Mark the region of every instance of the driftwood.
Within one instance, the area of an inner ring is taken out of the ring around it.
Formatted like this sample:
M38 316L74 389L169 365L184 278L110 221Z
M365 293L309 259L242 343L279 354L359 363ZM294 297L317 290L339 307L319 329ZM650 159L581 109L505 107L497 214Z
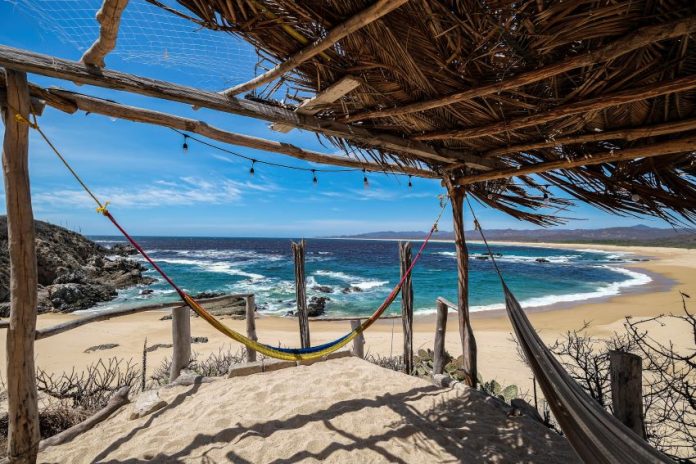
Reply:
M305 241L303 239L298 243L291 243L294 260L294 269L296 293L297 315L299 323L300 339L302 348L306 348L310 347L310 338L306 292L305 267Z
M463 363L462 368L465 377L464 382L471 387L476 387L477 377L477 353L476 344L469 317L468 290L469 292L468 267L469 263L468 252L464 232L463 207L465 192L463 188L454 186L448 182L447 186L452 208L456 253L457 257L458 291L458 302L457 306L459 329L463 355Z
M246 327L247 337L254 341L258 341L258 338L256 334L255 318L255 314L256 308L255 299L254 295L250 295L245 298L246 309L245 307L246 319ZM247 361L252 362L256 361L256 351L247 347Z
M72 441L76 437L88 431L98 424L106 419L123 406L129 403L128 395L131 387L125 386L118 390L109 400L106 406L96 413L84 421L40 442L38 448L40 452L50 446L55 446Z
M36 331L36 340L38 340L59 334L90 323L107 320L116 317L120 317L142 312L172 308L184 307L181 302L174 302L170 303L162 303L131 308L115 309L96 313L77 319ZM218 302L230 299L246 298L249 294L231 294L212 298L197 300L202 304Z
M471 168L489 169L495 166L491 161L470 153L442 148L437 148L411 140L405 140L401 137L359 127L299 114L284 108L248 100L243 100L172 83L104 69L97 72L80 63L0 45L0 66L12 69L118 90L126 91L138 94L187 104L254 118L276 123L284 123L294 127L367 145L379 149L406 153L426 159L448 163L453 161L470 163Z
M3 112L5 127L2 160L6 200L8 244L10 271L10 315L7 336L8 457L12 463L35 463L40 437L34 357L34 339L36 330L37 274L37 265L34 234L34 222L30 191L28 153L30 128L28 124L31 103L26 74L7 70L7 105ZM24 118L24 123L16 118Z
M412 275L410 273L405 279L401 291L403 338L403 355L405 371L409 375L413 370L413 296ZM399 242L399 248L401 277L403 278L411 266L412 259L411 246L411 242Z
M364 350L365 340L364 333L361 333L353 339L353 355L360 358L364 358ZM361 320L357 319L350 320L351 330L357 329L361 324Z
M394 171L419 177L436 178L437 174L428 170L405 166L385 165L307 150L285 142L278 142L227 131L209 125L203 121L171 115L166 113L125 105L110 101L60 89L44 89L31 84L30 89L31 94L45 99L47 104L68 112L72 112L78 109L91 113L137 122L156 125L193 133L221 142L249 148L287 155L298 159L325 164L348 167L370 171Z
M98 38L86 52L82 56L81 60L84 64L100 67L105 67L104 57L115 48L122 13L128 4L128 0L104 0L101 8L97 13L96 18L100 25L100 34Z
M449 307L445 299L438 298L436 304L437 309L436 326L433 355L433 374L442 374L444 370L445 360L445 342L447 318Z
M380 111L371 111L357 114L345 119L347 121L357 121L371 118L395 116L423 111L505 91L536 82L579 68L612 60L630 52L655 42L690 34L696 30L696 18L690 17L668 23L648 26L640 29L599 49L572 58L512 77L500 82L470 89L443 97Z
M291 71L301 64L326 50L351 33L378 19L407 2L409 0L380 0L369 7L333 28L322 38L310 44L273 68L247 82L231 88L223 92L226 95L234 95L251 90L263 84L271 81Z

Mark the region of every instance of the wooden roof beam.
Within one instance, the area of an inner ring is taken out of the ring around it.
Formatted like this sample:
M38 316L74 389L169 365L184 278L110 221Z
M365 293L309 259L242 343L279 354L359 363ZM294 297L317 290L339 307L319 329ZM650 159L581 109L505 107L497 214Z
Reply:
M357 88L361 85L362 81L354 76L346 75L312 98L304 101L294 111L304 115L312 116L319 112L326 106L333 103ZM272 124L271 129L279 132L286 133L293 129L293 127L285 124Z
M437 178L441 177L432 171L407 166L385 165L338 156L325 154L309 150L305 150L294 145L248 136L227 131L211 126L204 122L141 108L124 105L118 103L60 89L44 89L32 84L30 88L30 94L43 97L48 105L53 106L55 101L57 109L63 109L66 102L70 102L77 109L96 114L137 122L161 126L198 134L205 137L225 143L265 151L282 154L306 161L378 172L400 173L425 178ZM0 96L4 89L0 80Z
M480 156L451 149L439 148L397 136L357 126L351 126L333 121L306 116L275 106L253 101L224 96L218 93L205 91L190 87L115 71L90 67L80 63L0 45L0 65L4 67L85 84L129 92L152 97L254 118L274 123L285 123L297 128L343 139L375 149L391 152L401 153L424 160L445 164L462 161L472 168L484 170L495 168L497 164Z
M659 156L696 150L696 134L661 143L621 150L608 150L584 156L580 158L568 160L562 159L531 164L500 170L491 171L479 174L461 177L454 182L459 185L465 185L499 179L503 179L541 173L554 170L570 169L583 166Z
M104 58L115 48L122 14L128 3L128 0L104 0L102 5L96 15L96 19L100 24L100 31L99 36L87 51L82 55L81 62L87 65L95 66L101 68L105 66Z
M507 120L499 121L486 125L475 127L442 131L434 131L413 137L413 139L421 141L430 140L464 139L477 138L497 134L546 123L565 117L581 113L597 111L611 107L674 93L690 90L696 88L696 75L690 75L682 78L652 84L600 96L556 107L548 111Z
M382 117L388 117L424 111L516 88L546 79L575 69L608 61L655 42L679 37L696 32L696 17L690 17L676 21L644 27L619 39L600 49L568 59L564 61L527 72L503 81L474 88L426 101L378 111L367 111L344 118L343 122L349 122Z
M485 153L484 156L489 157L501 156L512 153L518 153L538 149L591 142L598 142L612 140L620 140L633 141L638 139L674 133L696 130L696 118L692 118L679 121L672 121L660 124L637 127L633 128L620 129L604 132L598 132L586 134L569 136L560 138L509 146L491 150Z
M379 0L374 4L333 28L323 37L306 46L298 52L268 71L254 78L247 82L233 87L222 92L225 96L233 96L253 89L263 84L271 81L293 70L300 65L326 50L348 35L373 22L397 8L406 3L409 0Z

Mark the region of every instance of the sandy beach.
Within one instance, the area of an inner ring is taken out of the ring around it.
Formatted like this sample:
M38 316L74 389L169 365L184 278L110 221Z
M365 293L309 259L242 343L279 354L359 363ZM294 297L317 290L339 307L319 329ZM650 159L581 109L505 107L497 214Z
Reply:
M591 323L589 332L602 337L621 329L625 316L646 317L667 313L680 313L682 305L679 292L696 295L696 250L665 248L627 247L561 244L525 244L529 246L547 246L557 248L594 249L629 252L650 260L626 265L651 274L654 282L634 288L619 296L569 304L537 308L529 311L531 319L544 340L551 342L566 331L581 327L585 320ZM139 363L145 338L149 345L171 343L171 321L161 319L164 313L155 311L95 323L36 342L36 361L39 368L52 372L79 370L102 357L120 357ZM531 374L519 358L511 335L512 329L503 311L486 311L473 313L472 322L478 346L479 369L484 379L495 379L504 384L516 384L526 391L531 387ZM398 319L377 322L366 334L366 352L380 355L399 354L402 349L401 327ZM299 344L297 321L293 319L261 316L257 322L257 333L261 341L292 346ZM201 356L220 350L238 349L239 345L232 343L199 318L192 318L192 335L208 337L208 343L193 345L193 350ZM329 341L345 333L349 328L348 322L316 322L311 323L312 344ZM435 323L433 316L416 317L414 325L414 346L419 349L432 347ZM670 339L678 346L689 342L689 333L682 327L660 326L654 324L650 333L661 340ZM460 352L456 313L450 312L446 345L449 352L456 355ZM45 314L38 317L38 327L43 328L78 317L71 314ZM150 373L172 351L167 348L161 348L147 355ZM86 348L107 343L119 344L115 349L85 353ZM227 318L224 323L244 332L244 322ZM5 357L4 331L0 331L0 356Z

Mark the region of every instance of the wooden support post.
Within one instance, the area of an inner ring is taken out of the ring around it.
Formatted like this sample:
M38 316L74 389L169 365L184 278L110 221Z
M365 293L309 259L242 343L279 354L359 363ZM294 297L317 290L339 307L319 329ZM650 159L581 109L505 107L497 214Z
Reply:
M465 239L463 213L463 203L466 193L463 188L454 186L450 182L446 182L452 207L456 254L457 258L458 287L458 322L463 354L463 363L462 368L464 372L466 384L472 387L476 387L477 377L477 352L475 339L470 323L468 297L468 266L469 260L467 247Z
M361 359L364 358L364 349L365 341L364 334L360 333L353 341L353 354ZM350 321L351 325L351 330L355 330L357 328L361 325L361 321L359 319L355 319Z
M412 276L409 274L405 279L401 290L403 335L404 340L403 345L404 350L403 355L405 370L406 374L411 374L413 369L413 299ZM399 242L400 265L402 279L411 266L412 259L411 246L411 242Z
M246 325L247 337L254 341L258 340L256 333L255 318L255 314L256 308L254 295L250 295L245 298L246 310ZM247 348L247 362L256 362L256 351L252 349Z
M170 370L170 383L177 379L182 369L189 365L191 358L191 338L190 315L190 310L188 306L172 308L172 337L173 347L172 360Z
M25 73L6 70L7 104L3 112L5 127L2 161L7 214L8 244L10 267L10 316L6 342L7 356L8 436L7 454L11 463L35 463L40 437L34 358L34 342L36 326L37 268L34 234L34 221L31 201L28 162L29 128L30 96Z
M445 342L447 318L449 308L446 302L439 297L436 302L437 312L435 337L433 353L433 370L432 374L442 374L444 370L445 360Z
M622 351L610 351L610 366L612 401L614 416L641 437L645 439L645 431L643 419L642 374L642 361L640 356Z
M292 248L294 259L294 264L296 288L297 313L299 322L300 338L302 348L306 348L310 346L310 338L306 292L305 269L305 241L303 239L298 243L292 242Z

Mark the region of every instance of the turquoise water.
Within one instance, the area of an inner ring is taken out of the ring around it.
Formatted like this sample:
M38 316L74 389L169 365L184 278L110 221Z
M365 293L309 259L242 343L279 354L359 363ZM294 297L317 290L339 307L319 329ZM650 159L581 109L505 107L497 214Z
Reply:
M191 293L206 291L241 293L254 293L260 311L269 314L283 315L295 308L293 265L289 239L142 237L137 240L178 284ZM591 298L615 295L627 288L648 283L651 277L621 266L637 258L633 255L582 250L554 249L521 246L493 245L494 252L502 255L497 259L508 284L525 307L538 307L560 302L583 301ZM306 248L306 265L308 296L328 296L327 315L369 315L382 302L399 279L398 245L396 241L309 239ZM441 296L456 302L456 281L455 252L453 243L430 243L413 272L414 308L417 313L433 313L436 297ZM476 258L484 254L483 245L470 244L470 273L471 311L480 311L503 308L503 298L499 282L490 261ZM109 308L126 304L142 304L176 299L175 293L161 280L150 287L156 291L150 295L140 295L141 286L120 292L118 299L105 305ZM104 245L124 241L115 237L94 237ZM390 309L391 313L401 311L398 299ZM318 286L330 287L331 293L321 292ZM413 242L414 255L421 243ZM158 278L152 269L146 274Z

